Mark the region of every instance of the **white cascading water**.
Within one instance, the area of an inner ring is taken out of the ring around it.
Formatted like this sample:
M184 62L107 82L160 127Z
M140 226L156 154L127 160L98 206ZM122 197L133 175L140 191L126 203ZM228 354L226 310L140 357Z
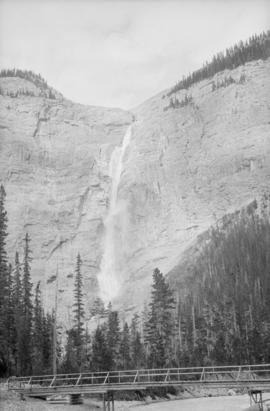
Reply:
M120 286L120 280L117 276L116 258L117 248L117 242L119 226L118 225L119 215L122 211L122 208L118 201L118 190L121 178L123 167L123 161L126 150L130 142L131 136L131 126L129 126L123 139L122 145L115 148L111 156L109 168L109 174L111 178L111 191L108 215L107 216L104 222L105 227L104 250L101 262L100 271L98 275L98 279L101 297L105 303L109 302L118 294Z

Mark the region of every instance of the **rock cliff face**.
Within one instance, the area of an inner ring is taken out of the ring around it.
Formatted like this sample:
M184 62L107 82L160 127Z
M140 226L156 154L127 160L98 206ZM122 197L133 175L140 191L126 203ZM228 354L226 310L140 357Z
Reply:
M82 106L60 98L53 100L23 95L16 98L0 95L1 108L0 170L1 181L4 185L7 193L6 205L9 221L9 254L12 259L15 251L19 250L22 257L23 238L25 231L29 232L31 239L31 248L33 252L32 273L34 282L41 280L44 299L47 306L54 304L56 282L50 280L58 268L58 304L64 321L68 322L72 312L74 280L73 276L77 252L79 251L84 262L83 271L87 303L91 302L91 298L97 291L97 275L102 254L102 238L104 229L103 220L106 215L109 201L110 181L108 174L108 165L115 146L120 145L126 130L132 119L132 115L124 110ZM38 92L33 84L19 78L0 78L2 93L20 90Z
M126 162L126 171L123 175L120 195L129 200L128 241L125 242L128 265L125 288L126 301L131 302L134 295L134 305L138 303L138 298L144 298L146 287L152 280L150 274L156 265L166 274L180 261L183 251L196 241L197 236L225 214L240 208L269 189L270 161L270 60L266 62L253 62L232 71L226 71L195 85L187 91L177 92L177 99L182 102L186 94L192 97L192 103L181 108L164 110L169 99L158 96L151 99L135 110L137 121L133 131L133 136ZM236 82L212 92L212 82L221 84L230 75ZM241 74L245 81L240 82Z
M32 239L34 281L42 280L44 299L48 307L54 300L55 282L49 282L58 267L58 295L62 318L68 325L72 309L73 275L76 255L79 251L82 257L86 299L88 306L98 289L104 279L104 256L113 256L112 265L107 265L107 299L113 298L118 306L127 310L140 309L149 291L153 268L158 267L166 274L181 261L182 254L196 241L197 236L225 214L240 208L265 192L269 192L270 158L270 60L249 63L232 71L219 73L212 79L203 81L176 95L178 101L184 101L185 95L192 96L190 103L178 108L168 108L170 98L161 94L147 101L130 113L122 110L88 107L70 102L60 97L55 100L23 95L16 98L0 95L0 177L6 188L9 223L9 246L10 256L17 249L21 250L23 234L28 231ZM110 206L116 177L112 170L112 164L123 141L130 124L130 136L121 155L121 174L118 182L113 213ZM35 90L34 84L16 78L2 78L0 82L2 91L19 88ZM233 83L212 91L212 82L220 82L230 76L234 79ZM110 292L112 282L119 284L116 291Z

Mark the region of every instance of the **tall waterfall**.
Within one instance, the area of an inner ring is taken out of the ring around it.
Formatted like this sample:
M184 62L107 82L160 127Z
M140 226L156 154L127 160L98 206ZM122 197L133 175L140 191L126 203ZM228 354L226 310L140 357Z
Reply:
M116 147L112 153L109 166L109 174L111 178L111 190L109 208L108 214L104 222L105 228L104 251L102 258L100 270L98 277L100 292L102 299L107 303L113 299L118 293L120 286L120 280L117 276L116 257L117 250L120 246L118 240L120 227L119 226L119 219L123 210L119 201L118 200L118 190L121 179L121 176L123 168L123 161L126 150L130 142L131 136L131 126L129 126L126 132L121 146Z

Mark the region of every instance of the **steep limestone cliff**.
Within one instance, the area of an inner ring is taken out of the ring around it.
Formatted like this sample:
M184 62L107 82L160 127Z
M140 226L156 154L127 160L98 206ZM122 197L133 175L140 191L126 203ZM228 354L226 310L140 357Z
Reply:
M122 245L123 275L125 282L123 295L127 307L141 305L149 288L152 270L157 266L166 274L181 260L182 253L196 241L197 236L225 214L238 209L269 190L270 162L270 61L249 63L232 71L227 71L217 74L214 78L197 83L187 91L179 91L176 96L179 101L185 101L185 95L192 96L192 102L180 108L166 108L169 104L169 98L158 95L134 110L137 120L133 128L133 135L127 155L119 196L127 200L129 205L125 233L126 239ZM212 82L221 84L230 75L235 82L212 92Z
M58 268L58 300L59 312L65 323L69 322L69 318L72 314L74 279L72 275L74 271L76 255L79 251L83 260L84 288L87 304L91 302L91 295L97 294L97 282L96 278L102 254L102 237L104 229L103 220L106 215L109 201L110 181L108 174L108 164L114 147L120 145L124 134L132 119L131 114L122 110L91 107L75 104L62 98L52 99L21 95L16 98L6 96L5 92L21 90L39 93L33 84L19 78L0 78L0 85L3 93L0 97L0 171L1 181L5 186L7 197L6 205L9 221L9 234L8 243L11 260L16 250L22 251L22 240L26 230L30 235L33 254L32 273L34 282L41 280L45 305L49 306L54 303L56 282L50 280Z
M74 280L72 276L77 252L82 255L86 302L90 306L92 296L98 292L98 280L106 239L106 218L110 209L111 183L109 168L112 154L116 147L121 145L128 126L132 124L129 142L123 154L120 180L117 189L116 210L114 214L112 237L114 245L114 275L120 289L114 300L117 305L127 310L140 309L148 293L153 269L157 266L166 274L181 260L182 253L196 241L196 237L208 228L216 219L245 205L269 189L270 165L270 59L247 64L232 71L219 73L212 79L195 84L187 91L179 91L175 97L183 102L186 94L193 97L189 103L178 108L168 108L169 98L164 93L150 99L130 113L123 110L84 106L70 102L60 97L54 100L22 95L16 98L0 95L0 178L7 190L7 207L9 218L9 255L22 247L23 234L28 231L32 239L34 281L42 280L45 304L50 305L54 301L55 281L47 283L58 267L59 279L59 305L64 322L69 325ZM30 87L33 91L34 85L21 79L0 78L1 91L19 87ZM212 91L212 84L229 76L236 82ZM246 81L239 81L242 74Z

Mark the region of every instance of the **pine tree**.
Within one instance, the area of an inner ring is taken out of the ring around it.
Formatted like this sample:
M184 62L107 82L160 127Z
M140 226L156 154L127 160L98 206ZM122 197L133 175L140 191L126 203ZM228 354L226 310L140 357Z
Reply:
M14 277L14 287L13 292L14 304L17 309L21 308L22 304L22 286L21 269L21 265L19 259L19 255L17 251L15 254L15 258Z
M8 279L9 275L8 260L6 248L7 226L7 213L5 209L5 203L6 193L2 184L0 187L0 376L5 374L7 370L7 350L8 352L7 337L6 323L8 304L9 296L8 287L9 289Z
M7 364L8 368L7 371L10 376L14 367L14 354L16 347L16 343L15 320L14 313L15 309L13 295L13 290L14 286L13 284L12 267L9 263L8 272L8 300L6 320L5 324L7 337Z
M88 330L87 326L86 326L84 339L84 343L83 362L83 367L82 371L85 372L89 371L89 370L91 366L91 337Z
M51 374L52 372L53 347L53 339L54 319L54 315L49 313L47 313L47 314L43 316L42 324L43 342L42 350L43 366L43 372L47 374Z
M81 367L80 358L78 358L77 333L75 329L76 328L71 328L71 329L67 331L67 336L66 351L64 360L62 366L62 372L69 373L74 372L72 373L79 372Z
M123 329L121 333L121 338L119 350L119 361L120 369L128 369L130 365L131 360L130 357L130 336L129 327L127 323L125 322Z
M152 367L162 367L171 365L172 349L175 330L174 314L175 304L173 293L170 289L162 273L156 268L153 273L153 281L151 297L151 301L149 305L150 310L147 325L147 341L149 344L150 357L149 355L149 365Z
M75 284L74 293L75 301L73 307L74 305L74 309L73 311L75 315L74 317L75 323L75 328L77 333L78 339L78 340L82 340L83 332L84 307L83 299L82 286L83 286L81 269L82 261L80 255L78 253L77 258L75 276Z
M31 271L31 252L29 244L31 240L27 232L24 239L24 253L23 270L22 293L22 303L23 317L22 340L22 374L30 374L32 370L32 329L33 313L32 294Z
M144 348L142 343L141 334L139 330L139 316L138 314L134 314L134 315L131 322L130 341L130 346L131 366L132 368L137 369L143 367L145 361Z
M43 322L44 315L42 306L41 297L40 282L38 282L35 289L34 309L33 310L34 313L33 318L33 345L32 343L33 351L32 355L33 359L33 374L40 374L43 370L43 362L44 364L43 355L44 337L43 326L44 320Z
M91 366L94 371L106 371L110 369L111 367L111 358L108 347L106 339L106 333L104 327L97 327L97 328L93 337L92 350L92 357Z
M79 364L81 365L83 360L83 352L84 336L83 321L85 313L84 312L84 308L82 288L83 286L81 269L82 261L79 253L77 256L75 275L75 284L74 293L75 301L73 305L74 309L74 318L75 328L74 326L75 334L75 342L77 353L77 359Z
M15 330L15 334L14 338L15 340L14 349L14 353L15 369L16 375L20 375L22 367L21 365L21 361L23 354L22 336L23 326L23 316L22 293L22 286L21 269L21 265L19 259L19 255L17 251L15 255L15 260L13 290L14 317Z
M118 313L117 311L111 311L109 312L108 321L107 342L107 344L110 350L110 364L109 364L113 369L117 368L117 365L119 361L120 336L120 331Z

